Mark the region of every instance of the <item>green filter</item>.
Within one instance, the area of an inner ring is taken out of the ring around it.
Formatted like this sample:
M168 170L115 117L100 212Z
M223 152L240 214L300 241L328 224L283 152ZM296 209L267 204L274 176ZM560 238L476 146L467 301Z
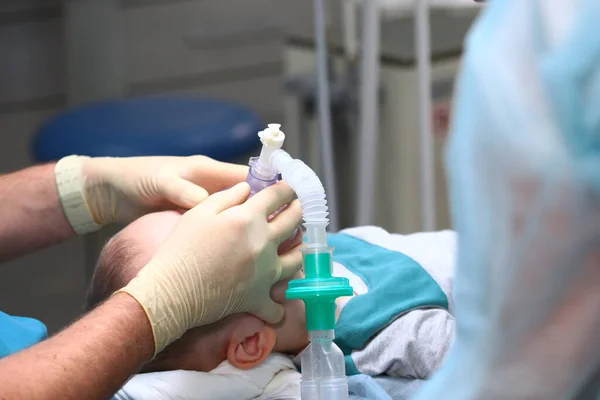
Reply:
M317 253L305 253L303 257L303 264L305 276L305 279L313 279L321 277L326 278L331 278L331 267L332 263L331 258L331 254L328 250L327 252Z
M306 326L308 331L319 330L330 330L335 329L335 313L336 307L335 300L331 301L305 300L306 318Z
M329 330L335 328L335 312L336 308L335 301L338 297L351 296L353 291L347 278L332 277L331 273L332 267L332 247L317 249L304 249L303 264L306 278L290 281L286 293L286 299L299 299L304 301L306 312L306 326L309 331L320 330Z

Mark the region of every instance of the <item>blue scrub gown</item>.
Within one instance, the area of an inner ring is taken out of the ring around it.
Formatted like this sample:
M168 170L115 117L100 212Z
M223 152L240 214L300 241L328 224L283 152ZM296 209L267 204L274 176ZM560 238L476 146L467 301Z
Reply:
M27 348L41 341L47 337L47 327L42 323L34 319L23 317L11 316L0 311L0 358L4 357L11 354Z

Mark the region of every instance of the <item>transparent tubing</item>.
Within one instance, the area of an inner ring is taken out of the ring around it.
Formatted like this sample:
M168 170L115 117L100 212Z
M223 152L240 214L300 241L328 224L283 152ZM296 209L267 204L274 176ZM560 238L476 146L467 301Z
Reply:
M326 236L326 228L329 222L328 217L328 210L324 187L315 172L303 162L292 158L288 153L283 150L277 150L272 153L271 160L271 164L275 170L279 171L282 175L282 179L292 187L296 194L300 202L303 214L304 225L306 229L307 237L307 247L327 247Z
M301 391L301 400L344 400L348 399L348 384L345 372L344 356L342 352L333 342L334 336L333 330L326 330L322 331L309 331L310 344L304 351L301 356L301 368L302 372Z

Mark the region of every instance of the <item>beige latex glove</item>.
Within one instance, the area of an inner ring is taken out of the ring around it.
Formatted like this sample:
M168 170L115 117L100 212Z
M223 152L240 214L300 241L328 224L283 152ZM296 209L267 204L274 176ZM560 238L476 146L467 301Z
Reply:
M301 223L301 208L297 201L290 203L293 197L293 191L286 183L280 183L263 190L248 200L249 186L244 182L230 189L214 194L193 209L185 213L159 248L154 257L121 292L128 293L138 301L145 311L151 324L154 336L156 354L192 327L209 324L233 313L250 312L270 323L278 323L283 317L283 307L270 298L271 286L280 280L291 277L301 266L301 255L298 246L284 254L278 255L278 246L292 235ZM269 222L266 218L287 203L291 204Z
M118 222L126 223L148 212L169 209L182 209L187 210L195 206L210 194L225 189L245 180L249 168L243 166L219 162L203 156L176 157L93 158L82 156L69 156L60 160L55 167L55 175L59 196L66 216L74 230L79 234L83 234L94 231L109 223Z

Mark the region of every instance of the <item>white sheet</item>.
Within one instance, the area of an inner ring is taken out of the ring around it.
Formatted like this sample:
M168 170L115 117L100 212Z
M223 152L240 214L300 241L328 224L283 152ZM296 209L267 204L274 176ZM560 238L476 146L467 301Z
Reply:
M292 361L287 357L277 354L272 354L259 366L251 370L244 371L234 368L226 361L210 372L206 373L182 370L140 374L133 377L114 397L118 400L253 400L299 399L300 389L300 374L296 369Z

